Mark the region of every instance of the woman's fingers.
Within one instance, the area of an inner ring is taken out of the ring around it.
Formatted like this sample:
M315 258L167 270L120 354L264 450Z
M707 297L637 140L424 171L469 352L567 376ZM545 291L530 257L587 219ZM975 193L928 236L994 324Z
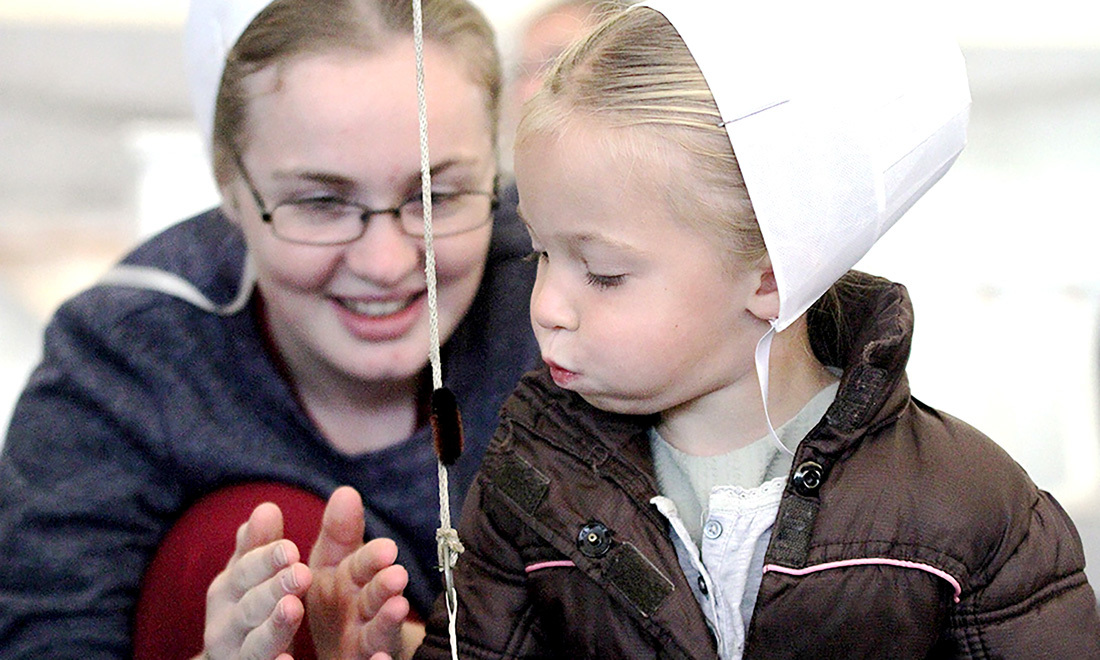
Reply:
M296 563L278 572L274 576L250 589L242 596L234 610L235 625L244 637L248 631L269 619L288 594L301 599L309 588L311 581L311 573L305 564Z
M315 568L336 567L347 557L361 547L365 524L362 500L357 491L350 487L344 486L336 489L330 497L326 505L318 538L310 554L310 565Z
M234 557L239 557L256 548L272 542L283 537L283 520L282 513L278 506L268 501L257 506L252 512L247 522L238 529Z
M284 595L270 611L268 616L250 630L244 639L240 649L239 660L277 660L290 657L285 652L304 618L304 607L300 599L293 595Z
M285 652L304 618L303 598L312 581L312 572L301 561L296 544L283 538L283 521L281 512L275 504L265 503L255 508L246 523L238 529L235 550L226 567L212 582L207 594L207 613L204 640L207 656L213 658L248 658L258 660L290 659Z
M386 538L376 538L361 546L349 560L349 570L351 579L359 586L367 585L378 572L395 564L399 550L393 540Z
M391 539L376 539L363 544L364 514L361 497L353 488L342 487L334 491L326 506L321 530L310 554L310 567L315 583L309 591L310 623L318 656L347 657L400 657L404 647L402 629L410 610L409 602L402 594L408 583L408 574L404 567L395 564L398 552L396 544Z
M265 546L253 549L237 560L230 569L228 582L229 590L228 596L233 600L240 600L252 589L270 579L282 570L299 563L300 555L295 544L289 540L281 539Z
M408 575L406 569L399 565L391 565L377 572L359 593L359 614L365 620L369 621L381 615L385 607L401 596L408 582ZM397 615L396 620L401 621L407 616L408 602L403 598L399 599L404 602L406 611ZM390 605L389 613L393 612L394 605Z
M368 653L384 652L396 657L403 657L402 628L410 610L409 602L402 596L397 596L388 600L376 611L374 616L365 622L360 631L359 647Z
M368 579L357 595L358 614L363 622L359 640L360 648L368 653L380 650L395 657L403 655L402 627L410 612L410 604L402 594L408 583L408 574L405 568L394 563L397 553L396 546L389 539L376 539L365 545L356 558L359 572L358 578Z
M304 610L301 600L311 584L312 574L306 565L297 561L280 569L271 566L282 561L273 559L274 555L287 556L297 560L297 551L292 542L282 540L251 551L235 562L215 580L208 592L206 629L204 635L205 646L210 657L247 657L272 659L284 650L301 622ZM289 553L274 552L284 546ZM252 652L244 655L244 649L251 647Z
M282 541L283 523L281 510L273 503L263 503L255 508L247 521L238 528L234 553L227 563L226 569L217 576L208 590L208 611L212 606L229 604L239 599L247 590L269 578L277 571L298 561L300 553L291 541Z

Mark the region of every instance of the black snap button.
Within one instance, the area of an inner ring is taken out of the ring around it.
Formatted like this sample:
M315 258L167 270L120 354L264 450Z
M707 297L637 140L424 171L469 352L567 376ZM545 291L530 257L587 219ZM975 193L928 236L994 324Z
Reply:
M610 548L612 532L604 524L594 520L583 526L578 534L577 541L578 548L584 555L594 558L600 557L606 554Z
M823 469L821 465L815 462L807 461L798 466L793 476L792 481L795 489L798 494L805 496L809 496L814 495L820 486L823 480Z
M702 575L700 575L697 582L699 590L704 596L708 596L708 590L705 579Z

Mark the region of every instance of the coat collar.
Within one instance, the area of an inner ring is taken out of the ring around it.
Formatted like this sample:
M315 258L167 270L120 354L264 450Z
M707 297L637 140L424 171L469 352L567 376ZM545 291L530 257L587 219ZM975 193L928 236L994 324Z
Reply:
M822 421L807 438L819 452L830 454L851 450L869 429L896 418L911 397L904 369L910 355L913 327L913 311L909 295L903 285L856 271L850 271L834 286L835 297L827 296L818 301L808 314L810 342L817 357L824 365L842 369L843 373L837 395Z

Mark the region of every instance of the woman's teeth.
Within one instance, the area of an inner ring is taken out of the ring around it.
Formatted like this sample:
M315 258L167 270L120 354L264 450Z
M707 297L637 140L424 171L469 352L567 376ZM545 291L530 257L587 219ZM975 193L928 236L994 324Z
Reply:
M410 305L416 296L405 299L389 301L369 301L341 300L341 303L344 307L357 314L373 317L382 317L394 314L404 309Z

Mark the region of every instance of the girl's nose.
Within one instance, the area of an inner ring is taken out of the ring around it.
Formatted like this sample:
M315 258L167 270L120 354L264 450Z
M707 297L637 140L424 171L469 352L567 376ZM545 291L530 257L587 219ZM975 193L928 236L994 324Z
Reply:
M552 278L549 269L545 264L540 266L532 292L530 308L532 320L538 327L549 330L561 329L568 330L576 330L578 318L575 308L570 302L564 288Z
M377 214L370 218L363 234L355 241L347 245L345 259L348 268L360 278L382 286L395 285L405 281L413 271L422 270L424 254L421 240L410 236L403 231L398 218L390 214Z

